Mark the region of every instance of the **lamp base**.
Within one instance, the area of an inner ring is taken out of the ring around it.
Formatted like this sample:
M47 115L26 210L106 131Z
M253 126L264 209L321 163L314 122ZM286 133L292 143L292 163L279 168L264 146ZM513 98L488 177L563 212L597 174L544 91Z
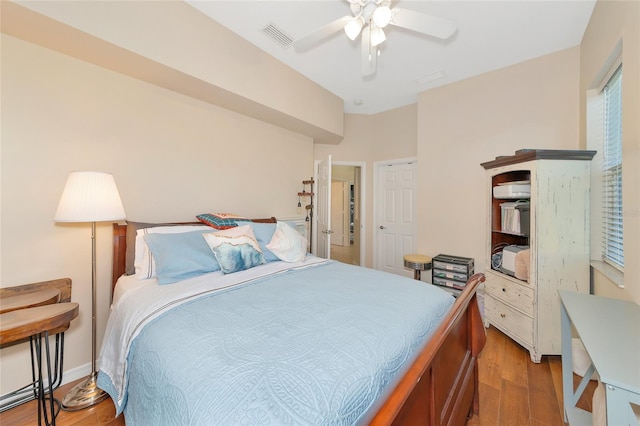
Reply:
M87 379L73 387L64 397L61 404L61 408L66 411L77 411L94 405L106 399L109 395L103 390L98 387L96 381L97 375L94 371Z

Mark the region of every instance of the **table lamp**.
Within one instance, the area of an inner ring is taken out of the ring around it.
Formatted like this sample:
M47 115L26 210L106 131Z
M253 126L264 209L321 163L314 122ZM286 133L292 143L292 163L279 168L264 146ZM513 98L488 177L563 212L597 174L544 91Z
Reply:
M69 175L54 218L55 222L88 222L92 224L91 230L92 250L92 342L91 373L89 377L70 390L62 400L62 409L69 411L80 410L94 405L107 398L108 394L97 386L96 355L96 245L95 238L96 222L125 220L125 212L113 176L108 173L82 171L84 172L73 172Z

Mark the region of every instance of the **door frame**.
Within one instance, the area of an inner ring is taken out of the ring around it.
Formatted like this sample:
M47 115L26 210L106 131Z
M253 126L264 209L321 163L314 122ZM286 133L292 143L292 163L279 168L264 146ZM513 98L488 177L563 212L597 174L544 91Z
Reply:
M360 208L360 217L361 223L360 228L360 266L365 265L366 245L366 237L365 233L366 227L366 183L367 178L366 169L366 162L350 161L337 161L332 159L332 165L360 167L361 171L360 192L360 199L361 203ZM317 216L315 213L313 219L315 221L313 233L315 234L313 238L313 246L311 249L313 254L317 254L317 244L318 238L317 234L318 230L317 221ZM314 180L318 182L318 166L322 160L314 160ZM317 191L315 191L314 198L314 205L318 206Z
M373 216L372 214L373 223L371 228L373 237L373 269L379 270L380 266L379 264L377 248L380 243L376 229L376 223L379 222L378 213L382 197L380 193L379 179L382 168L392 165L402 164L411 162L415 163L417 172L418 165L418 161L417 157L408 157L405 158L390 160L377 161L373 163ZM417 189L417 182L414 181L414 203L416 202L415 197ZM414 237L417 237L418 233L416 228Z

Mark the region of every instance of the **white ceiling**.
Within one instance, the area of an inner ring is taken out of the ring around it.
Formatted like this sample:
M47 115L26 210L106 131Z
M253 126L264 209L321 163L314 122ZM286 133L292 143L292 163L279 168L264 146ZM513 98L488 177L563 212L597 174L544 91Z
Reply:
M328 23L351 13L347 0L291 0L283 1L261 0L225 0L203 1L185 0L190 4L250 42L309 78L343 99L346 112L368 114L376 113L417 102L417 93L567 48L579 45L595 4L595 0L560 0L468 1L392 0L392 7L398 7L454 20L457 24L457 32L445 41L397 27L386 27L387 40L382 44L376 75L365 78L361 76L360 51L360 38L350 41L341 30L310 50L299 52L291 45L285 49L261 30L270 23L295 40ZM355 104L356 100L362 100L360 107Z

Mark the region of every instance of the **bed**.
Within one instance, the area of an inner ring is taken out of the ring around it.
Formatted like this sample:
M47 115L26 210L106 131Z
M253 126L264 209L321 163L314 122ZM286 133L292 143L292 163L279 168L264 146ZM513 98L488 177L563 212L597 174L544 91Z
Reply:
M128 425L165 424L284 424L463 425L469 415L479 410L477 358L487 339L476 300L477 287L484 281L484 274L473 275L457 300L437 287L411 279L307 255L303 261L289 262L277 260L235 273L209 272L165 285L158 285L160 279L139 280L127 275L127 225L115 224L113 242L113 303L101 351L98 384L111 395L118 413L124 412Z

